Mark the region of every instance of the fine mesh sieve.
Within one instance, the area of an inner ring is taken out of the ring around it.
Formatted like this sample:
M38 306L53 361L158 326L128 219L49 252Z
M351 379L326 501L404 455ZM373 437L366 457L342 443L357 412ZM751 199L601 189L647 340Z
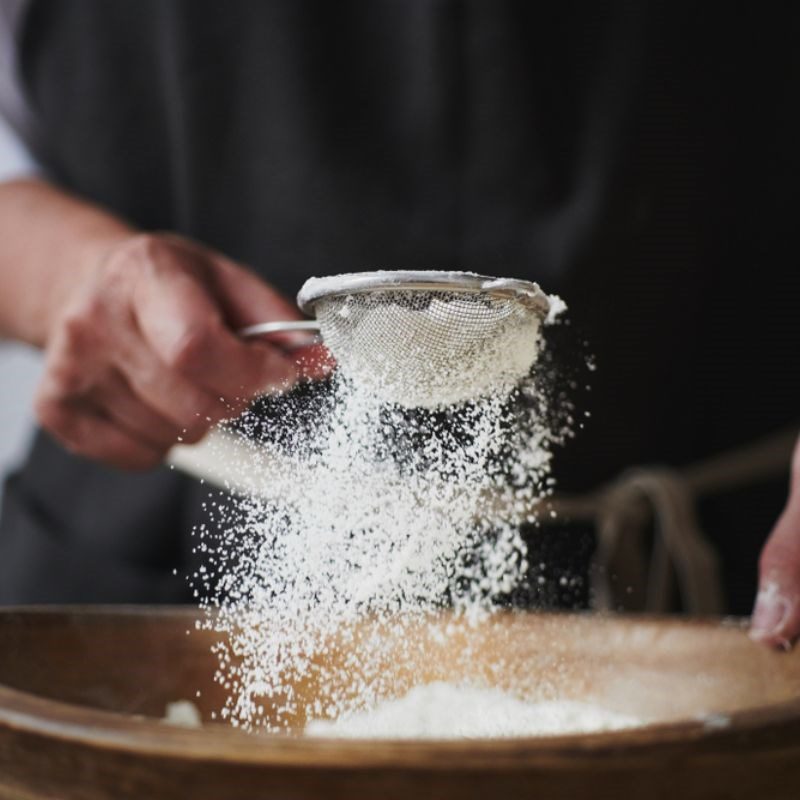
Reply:
M288 329L318 329L342 372L375 393L381 400L409 407L436 407L473 399L492 393L510 391L530 370L538 354L540 324L550 311L551 301L534 283L459 272L423 271L379 271L309 279L298 294L298 305L304 312L315 317L317 322L292 323ZM244 335L288 330L285 323L270 323L245 329Z

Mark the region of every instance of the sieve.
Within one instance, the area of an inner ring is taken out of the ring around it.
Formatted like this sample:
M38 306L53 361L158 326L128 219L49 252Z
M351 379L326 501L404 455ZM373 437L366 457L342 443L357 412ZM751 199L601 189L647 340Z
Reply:
M398 270L355 273L308 279L297 295L299 309L316 319L301 321L280 321L252 325L239 332L245 336L301 331L318 331L343 374L372 392L382 401L408 407L440 407L510 390L529 372L538 355L540 326L551 311L551 299L533 282L463 272Z

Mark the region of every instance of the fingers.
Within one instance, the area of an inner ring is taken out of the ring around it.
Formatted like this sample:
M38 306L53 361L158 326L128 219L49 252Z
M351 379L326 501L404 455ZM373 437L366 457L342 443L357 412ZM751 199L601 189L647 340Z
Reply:
M759 563L759 587L751 623L750 637L770 646L788 649L800 634L800 444L795 453L792 484L788 503L765 545Z
M113 302L106 303L84 302L65 315L49 346L42 379L37 393L36 408L40 423L73 452L127 469L143 469L157 464L180 437L195 442L212 423L205 421L198 425L197 416L186 409L186 416L163 414L158 405L140 397L113 362L118 358L140 376L149 374L161 383L162 394L154 387L152 394L169 408L170 400L163 395L163 390L172 388L165 370L145 366L148 361L155 366L156 360L137 339L136 332L124 326L124 313L114 313L110 320L103 314ZM211 408L212 399L205 397L200 409ZM187 435L182 432L188 423L195 426ZM185 405L184 394L179 392L178 397ZM188 393L193 387L180 387Z
M121 469L132 470L147 470L162 462L163 452L130 434L116 423L105 418L98 410L91 407L88 401L65 401L42 395L36 402L37 416L44 427L50 431L71 451L81 456L105 462Z
M101 384L93 389L85 398L91 407L100 411L105 418L114 422L136 439L163 453L173 445L181 435L183 431L182 427L158 413L134 393L124 377L117 370L112 370Z
M759 587L752 619L750 635L753 639L769 645L787 648L800 634L800 510L790 505L781 516L763 550L759 566Z
M235 416L243 410L245 402L226 402L166 366L139 340L135 339L126 343L119 364L126 381L139 403L146 405L170 423L185 442L197 442L214 423Z
M298 374L294 363L280 349L262 341L246 342L239 339L226 323L219 305L202 283L203 265L195 265L195 273L184 268L175 268L175 254L156 248L150 255L155 268L156 279L141 280L137 284L134 300L134 313L142 335L166 367L212 394L230 399L251 397L260 392L286 389L297 380Z
M181 435L182 431L173 423L144 404L133 392L121 374L112 369L85 375L86 381L68 381L69 372L61 364L59 369L48 364L36 397L36 410L40 423L73 452L91 458L98 458L121 468L144 469L159 463L165 454ZM120 435L111 435L111 431L117 431Z

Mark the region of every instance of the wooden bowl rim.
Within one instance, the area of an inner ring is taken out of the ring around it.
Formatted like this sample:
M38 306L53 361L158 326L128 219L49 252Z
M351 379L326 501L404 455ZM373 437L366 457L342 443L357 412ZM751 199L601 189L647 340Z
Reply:
M693 755L744 750L751 753L800 736L800 698L725 714L726 725L715 725L700 717L616 731L569 735L462 740L357 740L271 735L252 735L215 723L199 729L181 728L150 718L123 714L45 698L0 684L0 727L19 733L97 749L186 760L282 767L453 769L486 768L575 767L576 761L618 757L641 760L664 756L670 748L683 751L690 743ZM16 606L0 608L0 617L20 613L27 615L90 614L100 616L196 616L196 608L170 606ZM731 617L695 618L627 614L621 619L651 623L661 621L689 627L740 627L744 622ZM566 611L541 616L586 616Z

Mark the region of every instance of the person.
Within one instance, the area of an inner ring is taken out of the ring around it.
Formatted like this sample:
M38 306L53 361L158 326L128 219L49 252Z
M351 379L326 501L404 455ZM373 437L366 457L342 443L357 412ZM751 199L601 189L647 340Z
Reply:
M35 406L41 426L27 464L7 481L0 532L0 602L173 602L187 599L187 589L172 567L186 566L205 489L162 465L177 437L191 443L265 387L287 390L302 377L281 342L241 340L234 332L247 323L299 317L290 297L308 276L378 267L457 268L536 280L570 303L572 348L586 338L599 363L586 402L593 419L558 459L555 473L566 490L587 490L635 463L683 464L797 421L798 271L792 269L798 156L798 13L795 9L727 8L725 15L665 2L532 4L507 0L351 0L347 2L159 0L108 3L103 0L2 0L2 135L6 142L0 193L0 334L45 350L45 367ZM772 646L800 635L800 454L796 455L788 501L763 550L753 636ZM703 509L704 524L723 554L731 610L740 614L753 595L754 558L786 492L771 484L722 498Z

